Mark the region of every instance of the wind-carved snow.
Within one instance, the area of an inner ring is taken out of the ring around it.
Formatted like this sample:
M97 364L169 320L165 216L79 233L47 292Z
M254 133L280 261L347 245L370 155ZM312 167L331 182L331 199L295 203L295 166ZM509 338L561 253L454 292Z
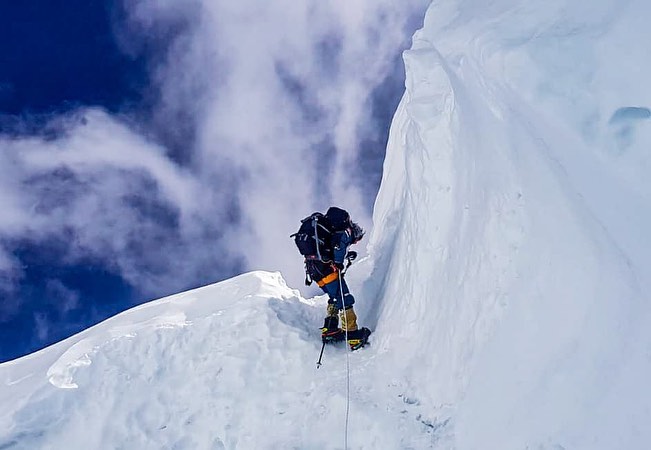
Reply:
M370 346L350 355L349 449L645 449L651 441L651 392L646 388L651 372L648 293L651 289L651 202L650 167L651 122L647 119L651 96L646 70L631 70L648 60L647 4L640 0L581 3L567 0L478 2L446 0L432 4L411 49L405 53L406 89L391 126L382 183L374 209L374 226L369 238L369 257L355 264L348 274L361 324L374 328ZM214 449L343 448L346 404L346 353L342 347L326 347L323 368L316 370L325 298L303 299L277 273L253 272L224 282L143 305L40 352L0 366L0 448L210 448Z
M218 306L227 307L240 296L249 297L255 295L271 295L271 291L276 293L276 285L285 286L281 277L277 274L269 277L252 278L257 282L222 284L217 295L221 302L201 302L207 288L198 289L139 306L130 310L127 314L119 315L94 327L92 333L82 333L76 337L75 341L49 368L47 372L50 383L59 388L74 388L78 387L72 380L71 372L78 367L86 366L92 363L90 356L97 349L115 339L136 337L140 332L155 329L189 326L195 318L204 318L213 314L220 315L224 312ZM295 293L281 292L282 295L294 297ZM267 283L271 283L274 288L269 288ZM241 292L248 292L245 296Z
M429 410L450 413L449 433L453 436L441 448L646 448L651 439L649 430L651 398L642 381L651 374L648 293L651 270L649 233L651 213L649 174L649 123L640 121L646 108L636 109L637 136L627 135L630 154L614 159L610 147L613 107L617 122L631 124L632 112L614 104L651 103L651 91L641 75L627 70L622 53L599 53L616 41L627 41L635 55L639 44L625 26L640 23L636 16L649 8L640 2L596 2L588 10L575 2L499 2L484 6L477 3L448 1L435 3L428 11L424 29L415 34L413 48L405 54L407 90L393 122L381 189L376 202L371 247L372 274L366 285L368 297L377 296L377 339L381 351L394 354L394 365ZM648 35L645 27L634 31Z
M77 384L73 383L72 373L76 368L86 366L92 363L90 356L95 350L114 339L137 337L138 331L161 328L171 328L190 324L186 319L185 312L177 311L152 317L139 323L130 323L113 327L105 331L100 329L112 322L108 320L95 330L92 336L81 340L69 348L47 371L47 375L51 384L59 388L78 388ZM153 311L147 311L150 315ZM152 307L151 303L146 306Z

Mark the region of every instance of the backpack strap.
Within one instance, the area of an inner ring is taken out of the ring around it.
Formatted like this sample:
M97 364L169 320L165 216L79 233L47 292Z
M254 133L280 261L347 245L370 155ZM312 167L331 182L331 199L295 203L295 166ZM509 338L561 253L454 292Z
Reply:
M318 237L318 232L317 228L318 224L318 220L316 220L317 219L313 217L312 222L313 222L314 232L314 238L316 242L316 247L317 255L319 260L322 260L322 258L320 250L320 241Z

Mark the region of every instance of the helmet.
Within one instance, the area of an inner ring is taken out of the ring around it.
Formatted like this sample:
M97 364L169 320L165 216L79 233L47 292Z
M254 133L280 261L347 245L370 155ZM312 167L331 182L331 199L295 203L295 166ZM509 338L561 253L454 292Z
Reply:
M365 233L363 229L356 223L355 222L351 222L351 226L350 226L352 242L353 244L358 242L361 241Z

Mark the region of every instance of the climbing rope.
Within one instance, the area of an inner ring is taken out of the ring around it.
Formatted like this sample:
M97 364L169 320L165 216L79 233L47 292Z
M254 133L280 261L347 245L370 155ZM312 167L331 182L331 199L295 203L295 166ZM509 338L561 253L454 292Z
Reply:
M350 370L349 355L350 351L346 350L346 371L347 375L346 384L346 403L345 426L344 438L345 442L344 450L347 450L348 446L348 428L349 420L350 398ZM343 273L340 269L339 274L339 282L342 301L343 313L343 318L342 323L345 330L345 345L348 345L348 331L347 318L345 306L345 299L343 289Z

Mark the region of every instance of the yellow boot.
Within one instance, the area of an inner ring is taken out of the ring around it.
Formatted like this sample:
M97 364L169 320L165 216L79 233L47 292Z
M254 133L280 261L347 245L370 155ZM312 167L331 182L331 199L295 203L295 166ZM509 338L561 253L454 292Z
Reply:
M349 332L357 330L357 319L356 314L352 306L347 308L343 311L339 311L339 314L341 323L341 327L343 331L347 331Z
M369 329L365 327L359 329L357 325L357 318L352 306L344 311L339 311L341 324L344 333L347 331L349 345L351 350L356 350L364 346L368 342L368 338L371 333Z

